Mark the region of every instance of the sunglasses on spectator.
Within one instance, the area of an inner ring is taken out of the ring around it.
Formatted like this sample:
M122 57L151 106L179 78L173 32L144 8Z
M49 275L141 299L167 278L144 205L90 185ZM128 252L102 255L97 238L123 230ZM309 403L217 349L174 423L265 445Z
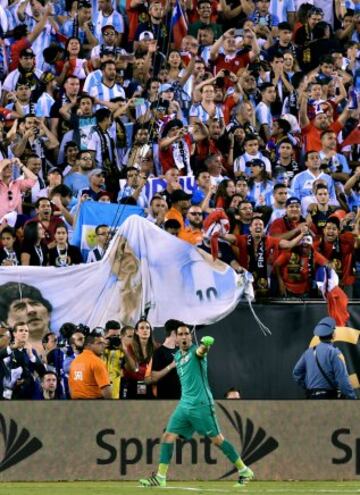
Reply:
M189 212L190 215L197 216L201 216L203 215L202 212Z
M13 194L12 191L8 191L8 199L10 202L13 198Z

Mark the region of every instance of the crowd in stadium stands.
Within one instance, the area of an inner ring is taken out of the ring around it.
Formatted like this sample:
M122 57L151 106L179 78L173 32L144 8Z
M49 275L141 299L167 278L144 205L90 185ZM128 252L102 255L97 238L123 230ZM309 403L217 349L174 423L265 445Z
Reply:
M168 233L210 252L209 234L216 219L227 219L231 228L219 240L219 257L239 272L245 268L253 274L256 297L319 297L315 281L317 267L328 266L337 271L340 285L350 297L360 297L360 6L359 0L312 0L312 4L297 0L0 0L0 262L2 266L25 265L60 267L101 260L109 244L112 225L101 224L96 227L96 242L87 257L71 242L78 211L84 201L138 206L144 209L146 219ZM63 336L62 348L47 324L36 342L31 328L12 328L12 353L6 355L10 339L4 326L0 373L5 376L4 397L69 396L68 380L70 365L88 337L88 346L99 345L77 328ZM149 367L156 345L152 343L151 329L120 328L116 322L107 322L105 359L116 352L120 370L110 369L113 397L147 397L153 395ZM149 196L149 184L158 178L165 178L164 190ZM16 373L16 360L21 361L26 372ZM124 378L115 384L114 373ZM184 178L192 186L184 190Z

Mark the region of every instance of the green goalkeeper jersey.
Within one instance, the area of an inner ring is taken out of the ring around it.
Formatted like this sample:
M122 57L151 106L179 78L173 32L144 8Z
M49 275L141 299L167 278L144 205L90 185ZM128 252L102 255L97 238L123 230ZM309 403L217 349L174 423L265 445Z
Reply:
M213 405L214 403L213 397L209 386L207 374L207 357L199 358L196 354L197 346L193 344L184 355L181 351L177 351L174 357L175 359L177 372L181 383L181 397L180 402L185 405L190 406L209 405Z

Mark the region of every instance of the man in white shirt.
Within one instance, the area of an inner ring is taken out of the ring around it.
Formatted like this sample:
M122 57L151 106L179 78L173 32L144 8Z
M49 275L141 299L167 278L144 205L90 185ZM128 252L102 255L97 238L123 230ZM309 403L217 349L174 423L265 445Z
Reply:
M96 226L95 231L97 242L95 248L90 251L87 258L86 262L89 263L101 260L105 253L107 247L109 243L110 227L104 224Z
M261 135L266 143L271 137L273 117L271 111L271 104L275 102L276 98L276 91L275 86L271 83L266 82L262 84L259 88L262 96L262 100L256 107L255 112L257 124L259 127L260 136Z

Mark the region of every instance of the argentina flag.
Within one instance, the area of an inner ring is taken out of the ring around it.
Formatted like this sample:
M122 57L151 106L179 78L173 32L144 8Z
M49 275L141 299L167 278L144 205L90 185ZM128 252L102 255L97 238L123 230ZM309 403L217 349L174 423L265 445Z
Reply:
M102 203L89 201L82 203L76 222L72 239L72 244L80 247L84 259L86 259L89 251L95 247L96 243L96 237L95 230L96 226L103 224L107 225L112 229L119 227L129 216L134 215L144 216L144 211L141 207L116 204Z

